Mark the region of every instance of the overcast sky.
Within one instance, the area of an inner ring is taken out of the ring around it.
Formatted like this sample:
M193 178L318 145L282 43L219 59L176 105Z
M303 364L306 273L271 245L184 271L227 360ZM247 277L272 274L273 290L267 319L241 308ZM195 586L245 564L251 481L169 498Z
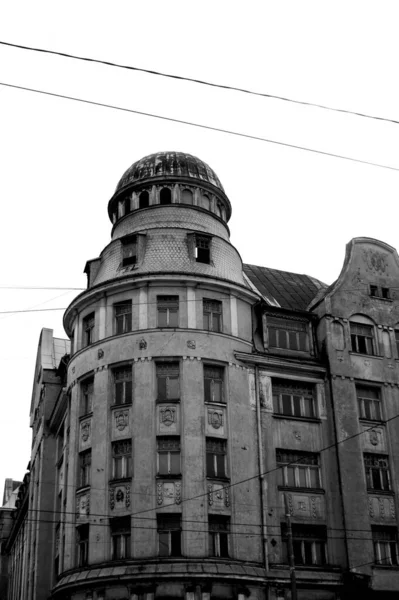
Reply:
M245 262L311 275L329 284L337 278L342 265L346 243L355 236L370 236L399 247L397 208L399 172L278 145L11 88L0 86L0 115L1 285L85 288L84 262L98 256L111 237L106 206L121 175L133 162L150 153L171 149L197 155L216 171L232 204L231 238ZM338 2L182 1L120 1L4 2L0 10L0 41L84 56L392 119L399 120L398 48L398 2ZM220 128L399 168L398 124L114 68L0 45L0 81ZM42 326L54 329L54 335L63 338L62 311L0 315L0 496L5 477L22 478L29 460L31 440L29 413L37 346ZM0 289L0 311L66 307L78 291Z

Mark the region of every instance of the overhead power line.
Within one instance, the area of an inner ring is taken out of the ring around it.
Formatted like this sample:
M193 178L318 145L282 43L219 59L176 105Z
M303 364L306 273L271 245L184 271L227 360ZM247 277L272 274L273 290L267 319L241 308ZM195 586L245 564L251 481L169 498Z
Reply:
M102 107L167 121L227 134L286 147L340 159L367 165L391 170L395 171L399 171L399 167L395 167L342 155L284 142L262 137L206 125L165 116L108 104L80 98L28 87L15 85L10 83L0 82L0 85L7 87L64 99Z
M185 81L211 87L253 95L306 106L315 107L320 109L342 113L365 118L378 120L392 123L399 124L398 120L363 113L329 106L290 98L286 97L247 89L238 87L215 83L204 80L166 73L164 72L153 70L87 57L51 50L0 41L0 45L31 51L54 55L76 60L95 63L117 68L134 71L181 81Z

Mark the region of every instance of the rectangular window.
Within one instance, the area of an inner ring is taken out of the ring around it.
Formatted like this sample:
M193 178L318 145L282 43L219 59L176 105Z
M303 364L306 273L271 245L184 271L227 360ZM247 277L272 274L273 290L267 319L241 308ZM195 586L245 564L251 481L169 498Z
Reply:
M125 559L130 557L131 535L131 521L130 516L126 517L116 518L110 520L111 536L111 560Z
M169 475L179 475L181 471L180 470L180 438L176 437L161 437L157 439L158 461L158 475L166 476Z
M114 405L128 404L132 402L132 366L123 366L113 370L114 384Z
M382 490L387 491L391 489L390 483L389 464L387 455L383 455L368 453L364 453L364 461L367 485L368 490Z
M380 392L378 388L373 387L356 385L356 392L358 403L359 413L360 419L377 420L382 420L381 402L380 397Z
M80 453L79 456L79 487L89 486L91 482L91 450L87 450Z
M316 417L315 400L315 386L311 384L307 384L302 382L293 382L289 380L277 379L272 379L272 389L274 412L281 415L309 418Z
M83 320L83 345L84 347L88 346L92 344L94 340L95 313L94 312L86 316Z
M268 316L267 321L269 342L269 346L271 347L294 350L305 351L309 351L308 340L308 324L307 322L281 318L283 317Z
M316 489L321 487L319 459L319 455L315 453L290 451L288 450L276 450L276 457L277 467L280 467L277 472L278 476L278 485L284 487L308 488L312 488Z
M91 379L87 380L81 383L81 387L80 410L80 416L84 416L91 413L93 409L93 397L94 381L91 377Z
M89 540L89 525L88 524L77 527L77 567L83 567L88 565Z
M157 517L158 541L159 545L159 556L181 556L181 518L180 514L159 514Z
M210 252L211 238L207 236L195 235L195 255L196 261L201 263L208 264L210 263Z
M130 478L132 471L132 444L131 440L123 440L112 443L112 478L115 479Z
M212 438L206 438L206 465L207 477L215 477L226 478L226 441Z
M118 335L132 331L132 302L122 302L114 305L115 323L115 331L116 335Z
M220 367L210 366L204 365L204 396L205 402L215 402L224 403L224 392L223 387L224 369Z
M397 539L397 529L394 527L372 526L372 535L374 547L375 564L390 566L395 565L395 566L399 565Z
M203 328L208 331L221 332L222 330L222 302L214 300L204 299L203 302Z
M390 289L386 287L380 287L376 285L370 285L370 296L385 299L390 299Z
M395 338L397 353L398 358L399 356L399 330L395 330Z
M122 246L122 266L125 267L131 265L135 265L137 262L137 235L129 235L121 238Z
M157 296L158 327L178 327L179 307L179 296Z
M229 556L228 543L228 537L230 529L230 519L227 517L210 515L208 520L209 526L209 552L210 556L227 558Z
M323 526L292 524L292 532L294 556L295 565L325 565L327 562L326 544L327 540L326 528ZM287 561L288 556L287 539L287 529L284 522L281 527L282 537L284 544L285 561Z
M350 323L351 343L351 348L352 352L370 355L375 355L375 350L373 332L373 326L359 323Z
M157 387L157 398L158 402L168 402L172 400L180 400L179 363L159 363L156 365Z

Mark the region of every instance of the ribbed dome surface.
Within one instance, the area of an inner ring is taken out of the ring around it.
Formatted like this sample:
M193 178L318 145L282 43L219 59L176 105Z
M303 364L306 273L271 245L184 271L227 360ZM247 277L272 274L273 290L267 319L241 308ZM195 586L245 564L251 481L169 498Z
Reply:
M118 184L115 193L130 184L148 179L162 177L186 177L191 178L209 183L215 186L224 192L222 184L214 171L203 161L192 155L180 152L159 152L147 156L134 163L123 175Z

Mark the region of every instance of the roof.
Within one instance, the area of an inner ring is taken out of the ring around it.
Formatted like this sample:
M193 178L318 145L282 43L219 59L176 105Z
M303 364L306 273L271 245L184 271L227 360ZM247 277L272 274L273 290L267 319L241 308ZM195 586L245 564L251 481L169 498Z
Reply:
M56 369L59 365L62 357L70 352L70 341L66 339L56 338L52 338L51 353L52 354L48 353L49 348L45 345L42 349L42 367L45 369Z
M300 311L306 310L310 303L320 290L327 288L327 285L314 278L307 275L288 272L254 265L244 264L243 269L245 274L256 288L269 304L277 305L283 308Z

